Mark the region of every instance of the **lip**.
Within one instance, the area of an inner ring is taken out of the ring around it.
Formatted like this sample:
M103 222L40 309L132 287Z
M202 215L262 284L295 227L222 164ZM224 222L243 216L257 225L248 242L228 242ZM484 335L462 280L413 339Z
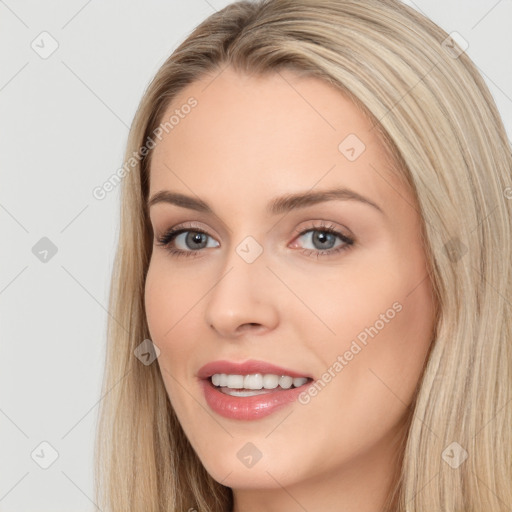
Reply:
M222 392L210 382L210 378L213 374L220 373L242 375L258 373L267 374L288 375L292 377L305 377L312 379L310 375L271 364L263 361L251 360L240 363L223 360L209 363L200 368L198 375L205 399L211 410L225 418L250 421L263 418L295 402L300 394L310 385L310 380L300 387L283 390L268 390L268 393L247 397L237 397L228 395Z

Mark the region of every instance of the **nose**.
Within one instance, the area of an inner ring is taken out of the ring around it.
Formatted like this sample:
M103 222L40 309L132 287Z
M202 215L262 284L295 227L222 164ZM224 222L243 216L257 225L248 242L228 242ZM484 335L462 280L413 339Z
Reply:
M206 299L207 303L205 314L205 320L210 328L214 329L218 335L227 338L237 338L248 332L253 332L259 334L275 328L278 322L277 297L277 279L267 267L263 255L251 263L244 261L233 248L229 257Z

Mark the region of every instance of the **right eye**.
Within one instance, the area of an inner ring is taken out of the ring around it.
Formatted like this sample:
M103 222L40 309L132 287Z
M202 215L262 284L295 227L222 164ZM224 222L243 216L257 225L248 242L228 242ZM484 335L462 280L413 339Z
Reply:
M163 235L158 240L158 245L163 246L168 252L174 256L196 256L202 249L210 247L218 247L218 245L208 245L208 238L212 238L204 230L197 228L171 228ZM182 248L176 248L177 244L182 246Z

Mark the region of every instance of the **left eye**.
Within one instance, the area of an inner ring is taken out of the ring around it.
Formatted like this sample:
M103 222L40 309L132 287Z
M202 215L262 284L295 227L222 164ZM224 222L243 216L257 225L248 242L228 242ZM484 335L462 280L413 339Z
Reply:
M313 249L304 248L300 251L308 256L324 257L334 255L349 249L354 244L355 240L339 232L335 227L330 225L325 226L314 226L299 233L298 239L304 237L313 244ZM337 238L342 241L338 246L334 246L335 240ZM293 245L297 245L295 241Z
M329 250L333 248L337 238L341 240L346 242L347 238L342 235L341 234L326 230L314 229L309 229L301 234L299 238L304 238L308 241L313 244L313 248L310 250Z

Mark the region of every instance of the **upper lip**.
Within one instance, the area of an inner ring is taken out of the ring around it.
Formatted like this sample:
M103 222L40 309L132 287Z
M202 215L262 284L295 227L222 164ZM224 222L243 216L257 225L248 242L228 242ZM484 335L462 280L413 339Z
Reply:
M216 374L246 375L255 373L266 374L287 375L296 378L302 377L313 378L303 372L297 371L282 367L260 360L248 360L244 362L237 362L225 360L218 360L206 364L200 368L197 375L201 379L207 379Z

